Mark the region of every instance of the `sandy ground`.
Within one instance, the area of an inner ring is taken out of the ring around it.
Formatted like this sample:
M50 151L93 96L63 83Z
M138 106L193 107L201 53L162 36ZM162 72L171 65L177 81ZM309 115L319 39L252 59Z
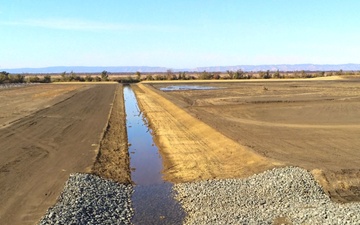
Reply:
M317 179L335 200L344 202L360 200L360 119L359 115L360 107L360 79L332 79L284 80L263 80L235 82L224 82L205 84L197 81L197 85L205 85L221 88L216 90L162 92L151 88L167 87L169 83L147 84L141 84L140 88L145 92L137 91L141 105L143 106L158 137L166 164L165 171L165 177L170 180L181 181L227 176L238 177L259 171L272 166L277 163L285 165L296 165L312 171ZM174 126L184 127L174 134ZM242 152L251 152L251 157L244 157ZM222 144L225 139L227 144L231 139L232 147ZM184 111L190 114L193 118L185 118ZM207 125L206 131L200 131L203 124ZM197 130L199 134L188 133L192 129ZM179 140L193 140L190 144ZM203 150L199 150L200 146L205 146ZM256 162L251 165L249 161ZM175 121L178 125L171 124Z
M35 224L44 214L48 207L54 204L70 173L75 172L90 172L96 157L98 146L108 119L110 109L113 102L116 85L55 85L48 85L34 86L17 89L0 91L0 106L2 117L0 132L0 191L0 224Z

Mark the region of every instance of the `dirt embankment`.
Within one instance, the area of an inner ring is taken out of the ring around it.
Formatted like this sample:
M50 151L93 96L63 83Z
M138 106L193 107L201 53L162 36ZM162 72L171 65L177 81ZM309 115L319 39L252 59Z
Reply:
M97 85L85 86L53 105L31 114L25 113L25 116L10 125L0 129L0 191L0 224L36 224L48 208L54 204L71 172L89 172L94 162L97 148L113 102L116 85L112 85ZM40 96L49 94L44 88L44 92L39 91ZM40 90L47 86L39 86ZM2 91L1 96L6 95ZM2 112L6 108L1 108Z
M131 177L129 157L128 148L128 144L126 128L126 117L124 105L123 90L123 86L119 84L115 94L114 100L109 118L108 123L105 129L104 135L100 143L99 151L96 160L92 169L92 173L108 179L111 179L120 183L131 183Z
M199 180L204 179L244 177L281 165L275 161L267 159L226 137L208 125L190 115L159 94L158 91L147 85L139 84L132 87L135 92L140 106L144 112L155 135L164 163L164 179L173 182L182 182Z

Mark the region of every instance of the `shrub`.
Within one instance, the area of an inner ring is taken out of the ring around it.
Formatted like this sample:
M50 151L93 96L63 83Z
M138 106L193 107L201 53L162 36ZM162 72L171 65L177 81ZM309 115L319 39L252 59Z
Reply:
M146 80L150 80L150 81L155 79L151 76L153 75L147 75L146 78Z
M93 77L92 79L91 75L86 75L84 79L86 82L90 82L93 81Z
M105 69L103 72L102 70L101 76L101 80L104 81L108 81L108 73Z
M37 76L30 76L32 77L28 77L28 82L31 83L40 83L40 78Z
M25 76L19 74L17 75L8 75L8 79L10 83L24 83L25 81Z
M270 79L272 77L269 70L268 69L265 73L261 71L260 73L261 73L260 77L264 79Z
M8 78L9 74L9 73L5 71L1 71L3 72L0 72L0 83L5 83L3 82L8 81L9 77Z
M213 74L208 72L204 70L201 74L198 75L199 79L204 80L208 80L213 78Z
M51 76L50 75L46 75L45 77L44 75L42 82L45 83L51 83Z

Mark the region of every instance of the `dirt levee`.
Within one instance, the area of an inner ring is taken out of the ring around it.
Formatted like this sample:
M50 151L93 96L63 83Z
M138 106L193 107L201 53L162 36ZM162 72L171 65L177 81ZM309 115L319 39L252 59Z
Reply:
M0 191L0 224L35 224L45 212L49 206L53 205L70 173L75 172L89 172L95 159L100 138L107 121L116 86L117 85L92 85L78 91L52 106L25 117L0 130Z
M126 128L126 118L124 101L123 92L123 86L119 84L115 94L114 101L108 123L105 130L103 139L101 141L98 155L97 156L96 161L93 167L92 172L102 177L116 181L120 183L131 183L130 170L130 166L128 148L128 144Z
M193 117L163 97L155 90L149 86L140 84L132 89L135 91L140 106L149 120L150 125L155 135L164 163L164 179L169 181L176 182L192 181L196 180L218 178L243 177L280 165L273 160L269 160L253 152L249 149L231 140L204 123Z
M279 161L283 163L302 167L312 172L334 199L342 201L360 201L360 195L360 110L360 79L316 80L280 80L264 81L266 80L220 83L197 83L196 85L210 86L220 88L215 90L210 90L158 92L184 110L234 141L249 148L265 157ZM171 85L181 85L159 83L152 86L159 88Z

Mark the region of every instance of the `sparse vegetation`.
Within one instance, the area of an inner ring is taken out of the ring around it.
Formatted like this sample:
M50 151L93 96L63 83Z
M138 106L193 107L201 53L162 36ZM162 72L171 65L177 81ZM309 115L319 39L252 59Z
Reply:
M208 72L204 70L198 77L198 79L203 80L208 80L213 79L213 74Z
M169 69L168 71L167 69L166 78L168 80L177 80L177 76L172 72L173 71Z
M94 80L93 79L90 75L86 75L84 79L85 79L86 82L90 82Z
M0 71L0 84L5 83L24 83L25 81L25 76L19 74L15 75L11 75L7 72L6 71L2 71L1 73Z
M146 80L150 81L155 79L153 77L152 75L147 75L146 78Z
M136 78L139 82L141 79L141 73L142 72L138 71L136 73Z
M0 84L3 83L8 80L8 75L10 74L5 71L2 71L0 74Z

